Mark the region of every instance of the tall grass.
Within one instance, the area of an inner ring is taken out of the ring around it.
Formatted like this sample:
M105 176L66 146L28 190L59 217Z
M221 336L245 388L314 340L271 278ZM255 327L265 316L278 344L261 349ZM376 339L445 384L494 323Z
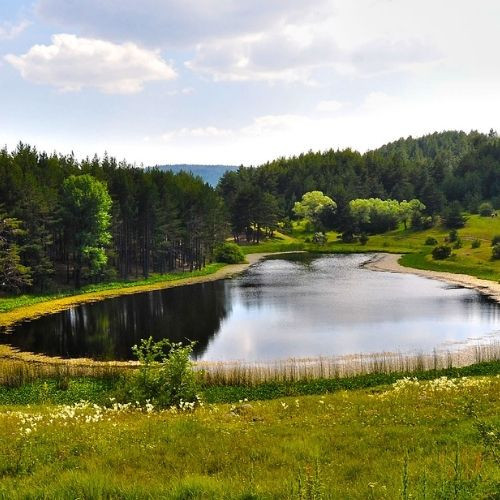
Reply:
M395 353L361 354L348 356L288 359L262 362L223 361L219 362L199 361L193 364L203 386L253 386L270 382L289 383L319 379L336 379L371 374L412 373L462 367L474 364L500 360L500 342L493 341L487 344L471 346L459 350L410 355ZM53 359L24 353L12 353L9 357L0 354L0 385L15 387L37 380L53 378L57 380L83 377L106 378L116 378L137 368L137 362L100 362L89 360L66 360L58 358Z
M212 386L237 385L256 385L268 382L290 382L305 381L317 379L335 379L370 374L412 373L430 370L440 370L448 368L456 368L484 362L500 360L500 343L495 341L487 344L467 347L460 350L440 352L436 351L431 354L406 355L399 353L362 354L347 356L310 358L279 360L268 362L198 362L194 368L200 371L205 385Z

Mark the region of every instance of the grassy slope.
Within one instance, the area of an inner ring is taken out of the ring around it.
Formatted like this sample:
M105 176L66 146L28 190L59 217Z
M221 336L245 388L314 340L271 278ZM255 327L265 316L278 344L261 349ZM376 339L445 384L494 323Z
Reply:
M439 498L444 499L495 498L500 486L500 470L498 466L498 427L500 423L500 378L486 377L449 387L449 383L409 385L399 390L389 387L268 401L206 406L191 413L109 412L98 418L99 410L62 411L52 407L10 408L29 414L24 424L18 415L0 409L0 498L247 498L388 498ZM96 423L77 417L80 413L95 417Z
M494 235L500 235L500 218L491 218L472 215L468 218L465 228L458 230L458 234L463 243L462 248L453 250L453 256L443 261L434 261L430 254L433 247L425 245L425 240L429 237L435 238L439 244L444 244L445 237L449 234L449 230L442 227L436 227L428 230L418 231L399 229L380 235L370 236L368 243L364 246L358 243L343 243L337 237L339 233L331 232L327 234L328 240L326 245L320 246L305 242L306 238L311 238L311 233L306 232L302 224L295 224L292 234L288 236L278 234L274 240L257 245L243 246L243 252L248 253L267 251L306 250L320 252L352 253L357 252L378 252L401 253L405 254L400 262L404 265L416 268L468 274L477 277L496 281L500 281L500 261L491 261L491 241ZM481 246L477 249L472 249L471 244L474 239L481 240Z

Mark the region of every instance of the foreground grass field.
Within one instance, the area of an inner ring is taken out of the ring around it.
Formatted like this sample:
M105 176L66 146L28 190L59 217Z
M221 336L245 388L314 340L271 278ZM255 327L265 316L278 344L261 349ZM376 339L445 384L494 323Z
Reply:
M138 408L110 403L107 407L84 404L68 406L1 407L0 412L0 498L177 498L242 499L397 498L446 499L497 498L500 493L500 377L489 376L457 379L441 378L428 382L403 379L392 385L320 396L304 396L252 402L243 401L233 404L206 404L195 409L156 411L153 407Z

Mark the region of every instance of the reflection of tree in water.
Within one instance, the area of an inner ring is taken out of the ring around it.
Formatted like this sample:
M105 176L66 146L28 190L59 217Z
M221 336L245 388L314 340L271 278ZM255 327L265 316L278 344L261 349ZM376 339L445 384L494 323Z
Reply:
M224 282L219 281L121 297L92 304L88 304L17 326L14 330L13 334L0 340L22 350L51 355L69 357L89 357L109 360L114 359L123 360L132 358L131 347L142 339L151 336L156 340L167 338L177 342L190 340L196 342L194 353L195 357L202 356L211 340L219 330L222 320L228 315L230 304L229 289Z

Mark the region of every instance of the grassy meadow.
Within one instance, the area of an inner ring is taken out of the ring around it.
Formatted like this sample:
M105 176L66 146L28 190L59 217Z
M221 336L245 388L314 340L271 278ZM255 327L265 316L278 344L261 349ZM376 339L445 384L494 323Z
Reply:
M364 499L369 498L392 499L446 499L497 498L500 491L499 443L500 379L497 375L456 379L443 377L424 382L405 377L393 384L363 390L339 391L331 394L279 398L268 401L241 401L231 404L204 404L198 407L158 411L150 405L139 407L108 401L107 406L84 403L74 405L4 406L0 410L0 498L109 498L236 499Z

